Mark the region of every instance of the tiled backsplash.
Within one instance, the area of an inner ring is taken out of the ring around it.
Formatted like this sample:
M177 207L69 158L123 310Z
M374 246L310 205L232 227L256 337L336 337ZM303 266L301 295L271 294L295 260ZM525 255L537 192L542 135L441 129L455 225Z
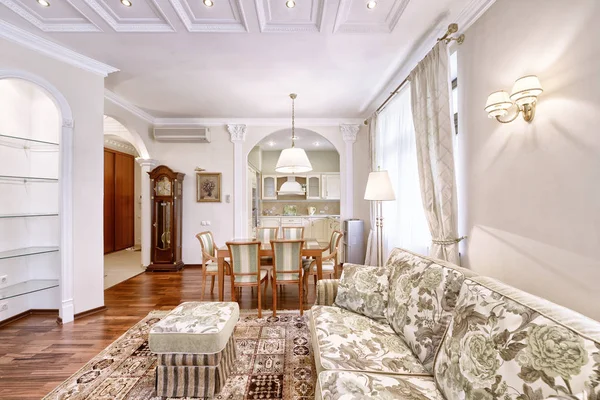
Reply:
M262 201L262 207L260 215L283 215L283 210L285 205L295 205L297 208L297 215L308 215L307 207L315 207L316 209L315 215L323 214L332 215L340 215L340 201L323 201L313 202L309 201L300 201L278 202Z

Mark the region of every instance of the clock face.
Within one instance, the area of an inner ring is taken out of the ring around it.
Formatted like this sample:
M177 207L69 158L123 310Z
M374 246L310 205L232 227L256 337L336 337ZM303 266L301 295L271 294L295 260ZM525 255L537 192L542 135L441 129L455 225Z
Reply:
M172 188L171 181L166 177L162 177L157 183L156 187L156 191L158 196L171 196L172 192Z

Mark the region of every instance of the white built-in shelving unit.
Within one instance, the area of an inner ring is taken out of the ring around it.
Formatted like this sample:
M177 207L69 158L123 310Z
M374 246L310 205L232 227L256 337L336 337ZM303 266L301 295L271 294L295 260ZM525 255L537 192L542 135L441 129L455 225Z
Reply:
M60 135L59 114L53 102L41 89L26 81L7 79L0 81L0 316L1 321L30 310L47 309L58 309L60 305L59 279L60 275L60 247L59 191Z

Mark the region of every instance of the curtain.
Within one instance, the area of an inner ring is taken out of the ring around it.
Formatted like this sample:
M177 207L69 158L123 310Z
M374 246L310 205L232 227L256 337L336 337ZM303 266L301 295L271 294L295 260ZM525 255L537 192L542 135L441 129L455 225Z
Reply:
M377 265L377 252L376 223L375 219L376 217L376 211L374 202L370 202L370 224L371 228L369 232L366 251L365 264L374 266ZM369 160L371 171L375 171L377 167L376 148L377 120L377 115L375 114L369 119Z
M405 85L400 91L378 116L376 142L377 165L383 170L387 170L396 196L396 201L386 201L382 203L383 209L383 233L384 261L393 247L399 247L423 254L427 254L431 239L421 200L417 162L417 153L414 128L411 110L411 93L409 85Z
M453 139L448 62L448 50L445 41L440 41L410 74L412 112L416 136L418 171L423 205L432 238L430 256L459 264L458 241L456 191L453 152Z

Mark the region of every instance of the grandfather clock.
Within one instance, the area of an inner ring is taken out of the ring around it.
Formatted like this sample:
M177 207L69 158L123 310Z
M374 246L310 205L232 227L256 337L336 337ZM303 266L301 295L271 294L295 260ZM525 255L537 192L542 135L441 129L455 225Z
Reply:
M161 164L149 173L151 184L152 217L151 264L147 267L147 271L177 271L183 268L182 255L182 187L185 174L176 172Z

